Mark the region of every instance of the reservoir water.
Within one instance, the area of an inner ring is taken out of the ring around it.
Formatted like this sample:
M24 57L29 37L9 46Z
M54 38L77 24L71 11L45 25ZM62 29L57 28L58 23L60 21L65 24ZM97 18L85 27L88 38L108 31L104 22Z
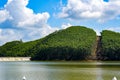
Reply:
M22 77L25 76L26 78L26 80L112 80L113 77L116 76L118 80L120 80L120 62L79 62L81 61L73 62L63 62L65 61L58 62L60 61L52 62L33 62L29 61L27 62L0 62L0 80L22 80Z

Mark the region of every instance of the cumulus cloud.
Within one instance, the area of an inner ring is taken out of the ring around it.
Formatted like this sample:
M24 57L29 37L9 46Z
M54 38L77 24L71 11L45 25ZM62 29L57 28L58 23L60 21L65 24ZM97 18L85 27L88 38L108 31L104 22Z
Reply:
M21 38L24 42L25 41L35 40L41 37L42 36L43 37L49 34L50 33L54 32L54 31L59 29L57 28L51 28L49 25L48 28L44 27L38 29L34 28L30 29L32 28L28 29L19 30L15 29L0 29L0 45L1 45L7 42L15 40L20 40Z
M29 2L29 0L8 0L6 4L5 4L3 9L1 10L0 11L0 23L7 22L7 21L11 24L12 24L10 28L9 26L9 29L2 29L1 27L0 32L0 43L1 41L0 45L5 42L14 40L19 39L24 39L25 41L30 40L38 39L39 38L49 34L50 33L56 30L58 28L54 28L47 24L47 22L50 16L48 12L38 13L33 13L35 12L31 9L27 7L27 6ZM12 27L14 27L18 29L14 29Z
M11 18L8 11L6 10L0 10L0 23L1 23L7 20L7 19L11 19Z
M18 40L19 38L19 41L22 37L22 36L18 31L11 29L7 29L3 30L5 29L0 29L0 45L6 43L4 42L8 42L14 40Z
M68 1L67 5L62 8L62 12L61 12L57 15L61 18L66 18L74 20L87 19L87 20L89 19L93 19L97 20L101 22L114 19L118 17L120 14L120 9L119 11L120 6L119 3L120 5L120 0L109 0L109 2L104 2L104 0L68 0Z
M12 24L18 27L26 28L29 27L29 28L32 27L44 27L39 25L43 25L46 24L49 17L50 17L49 13L45 12L43 13L39 13L35 14L32 9L31 9L27 7L25 6L27 6L29 1L27 0L8 0L7 4L5 6L5 11L9 12L9 13L12 18L11 22L14 23Z
M120 27L111 27L106 30L109 30L119 32L120 32Z
M101 31L97 29L94 29L96 33L97 36L101 36L101 32L100 34Z
M66 23L68 24L64 24L60 27L63 29L65 29L72 26L70 23Z

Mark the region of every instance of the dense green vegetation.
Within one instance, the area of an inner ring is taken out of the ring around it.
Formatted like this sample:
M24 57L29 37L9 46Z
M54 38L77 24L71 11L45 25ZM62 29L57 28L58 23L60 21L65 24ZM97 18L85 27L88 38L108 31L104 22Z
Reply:
M73 26L66 29L60 30L48 35L49 36L44 37L44 38L33 41L27 42L22 42L22 40L18 41L7 42L7 43L1 46L0 47L0 57L25 57L29 56L33 57L30 59L35 60L84 60L88 58L95 50L96 37L96 33L91 29L85 27L79 26ZM102 60L120 60L120 33L115 32L107 30L103 30L101 33L101 37L98 37L101 39L98 41L98 45L96 53L97 57L97 59Z
M14 47L22 43L22 41L11 41L13 42L9 42L0 47L0 56L13 56L14 54L9 51L12 51L12 47Z
M72 26L74 27L69 27L69 28L57 31L43 38L38 40L25 43L24 43L21 41L15 41L7 43L0 47L0 56L32 56L32 60L82 60L87 58L91 54L93 47L94 42L95 44L96 38L96 33L91 29L85 27L79 26Z
M41 43L37 44L34 48L36 54L32 57L33 61L34 59L41 60L82 60L87 58L87 56L91 55L92 47L93 49L93 44L95 43L96 39L96 33L91 29L85 27L75 26L74 27L70 27L66 29L58 31L55 32L49 35L41 40Z
M39 43L39 40L35 40L37 41L32 41L24 43L21 41L15 41L9 42L0 47L0 56L3 57L18 57L16 56L22 57L34 55L30 52L28 51L35 46L38 41Z
M102 44L101 49L101 53L99 55L102 61L103 60L120 60L120 33L115 32L107 30L103 30L105 31L102 31L101 35L102 37L102 41L101 39Z

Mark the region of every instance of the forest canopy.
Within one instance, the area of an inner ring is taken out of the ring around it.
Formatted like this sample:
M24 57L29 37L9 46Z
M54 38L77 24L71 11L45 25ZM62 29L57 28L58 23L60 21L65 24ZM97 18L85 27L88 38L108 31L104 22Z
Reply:
M34 41L24 42L22 40L16 41L8 42L1 46L0 47L0 57L31 57L31 60L84 60L88 59L88 57L92 55L94 50L94 52L96 51L97 58L95 59L104 60L120 60L120 33L115 32L107 30L103 30L101 33L100 40L97 40L98 38L95 31L92 29L82 26L72 26L66 29L59 30L52 33L45 37ZM98 48L95 47L97 43L97 41L99 41L97 47L99 44L99 49ZM97 51L96 49L98 49Z
M41 39L35 41L25 42L25 43L21 41L15 41L9 42L0 47L0 56L14 56L12 57L21 56L31 56L33 60L80 60L84 59L88 56L91 55L91 52L96 39L96 35L95 31L89 28L88 28L81 26L71 26L73 27L69 27L69 28L57 31L56 31Z
M35 55L31 58L33 59L42 60L81 60L86 59L87 56L91 55L91 54L93 47L94 42L95 44L96 39L96 35L95 31L94 31L91 29L85 27L79 26L71 26L73 27L69 27L69 28L58 31L55 32L47 36L41 40L41 43L37 44L35 48L33 49L37 51Z
M101 34L102 38L101 41L102 43L100 57L101 55L101 60L120 60L120 33L115 32L108 30L103 30Z

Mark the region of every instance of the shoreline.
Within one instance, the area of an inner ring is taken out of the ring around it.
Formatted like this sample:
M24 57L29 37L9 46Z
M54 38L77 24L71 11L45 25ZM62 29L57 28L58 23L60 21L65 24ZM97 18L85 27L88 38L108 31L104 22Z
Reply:
M0 61L31 61L30 58L32 57L0 57Z

